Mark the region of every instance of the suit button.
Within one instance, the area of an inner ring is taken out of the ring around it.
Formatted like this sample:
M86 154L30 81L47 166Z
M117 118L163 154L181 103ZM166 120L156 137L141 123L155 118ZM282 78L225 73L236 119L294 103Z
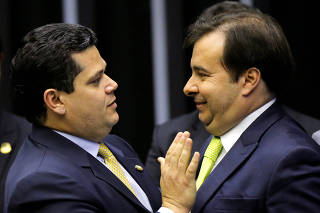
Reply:
M1 142L0 152L3 154L9 154L12 150L11 144L8 142L3 142L2 144Z

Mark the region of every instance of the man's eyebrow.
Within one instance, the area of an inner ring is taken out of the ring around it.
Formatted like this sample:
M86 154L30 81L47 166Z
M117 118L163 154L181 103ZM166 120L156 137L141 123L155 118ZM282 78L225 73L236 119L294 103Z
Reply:
M88 84L93 81L100 77L104 74L105 70L101 70L97 72L92 76L91 76L87 82Z
M201 71L208 72L206 69L201 66L195 65L191 67L193 69L191 70L197 71Z

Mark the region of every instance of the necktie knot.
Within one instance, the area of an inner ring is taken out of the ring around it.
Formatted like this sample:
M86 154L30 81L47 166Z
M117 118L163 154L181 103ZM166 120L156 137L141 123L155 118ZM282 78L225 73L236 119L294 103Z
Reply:
M102 156L105 160L109 161L112 157L113 155L111 151L109 149L104 143L100 143L99 148L98 154Z
M214 164L219 155L221 151L223 146L222 145L220 137L213 137L205 152L203 160L201 166L199 174L196 182L196 186L197 190L199 189L202 184L211 172Z
M205 152L204 156L211 159L211 160L215 161L218 156L219 155L221 150L222 150L222 145L220 137L216 137L214 136L211 141Z

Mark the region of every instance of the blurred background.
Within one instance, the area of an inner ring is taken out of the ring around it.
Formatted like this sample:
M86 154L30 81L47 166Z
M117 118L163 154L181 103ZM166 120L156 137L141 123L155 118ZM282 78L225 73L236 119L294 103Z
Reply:
M116 92L120 121L111 131L127 140L135 149L144 162L151 142L154 125L162 123L169 119L194 110L193 101L183 95L182 89L191 73L189 62L191 54L191 49L183 49L182 45L187 28L205 8L220 0L57 0L53 1L35 0L22 1L16 0L0 0L0 35L4 46L5 60L1 82L1 103L9 112L11 108L9 99L8 88L9 83L7 73L8 63L15 52L23 35L33 28L49 23L60 22L78 23L92 28L98 35L98 48L102 56L108 62L107 73L120 85ZM318 33L318 20L315 3L298 1L282 0L246 0L242 2L256 7L276 18L282 26L291 46L297 65L297 73L294 80L288 86L288 92L282 100L285 104L296 110L316 118L320 118L318 95L320 90L318 68L318 50L316 37Z

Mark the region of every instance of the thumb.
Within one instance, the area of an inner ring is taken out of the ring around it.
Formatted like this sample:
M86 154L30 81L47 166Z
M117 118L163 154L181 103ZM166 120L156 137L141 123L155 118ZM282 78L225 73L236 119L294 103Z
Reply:
M158 157L157 159L161 166L163 166L165 162L165 159L162 157Z

